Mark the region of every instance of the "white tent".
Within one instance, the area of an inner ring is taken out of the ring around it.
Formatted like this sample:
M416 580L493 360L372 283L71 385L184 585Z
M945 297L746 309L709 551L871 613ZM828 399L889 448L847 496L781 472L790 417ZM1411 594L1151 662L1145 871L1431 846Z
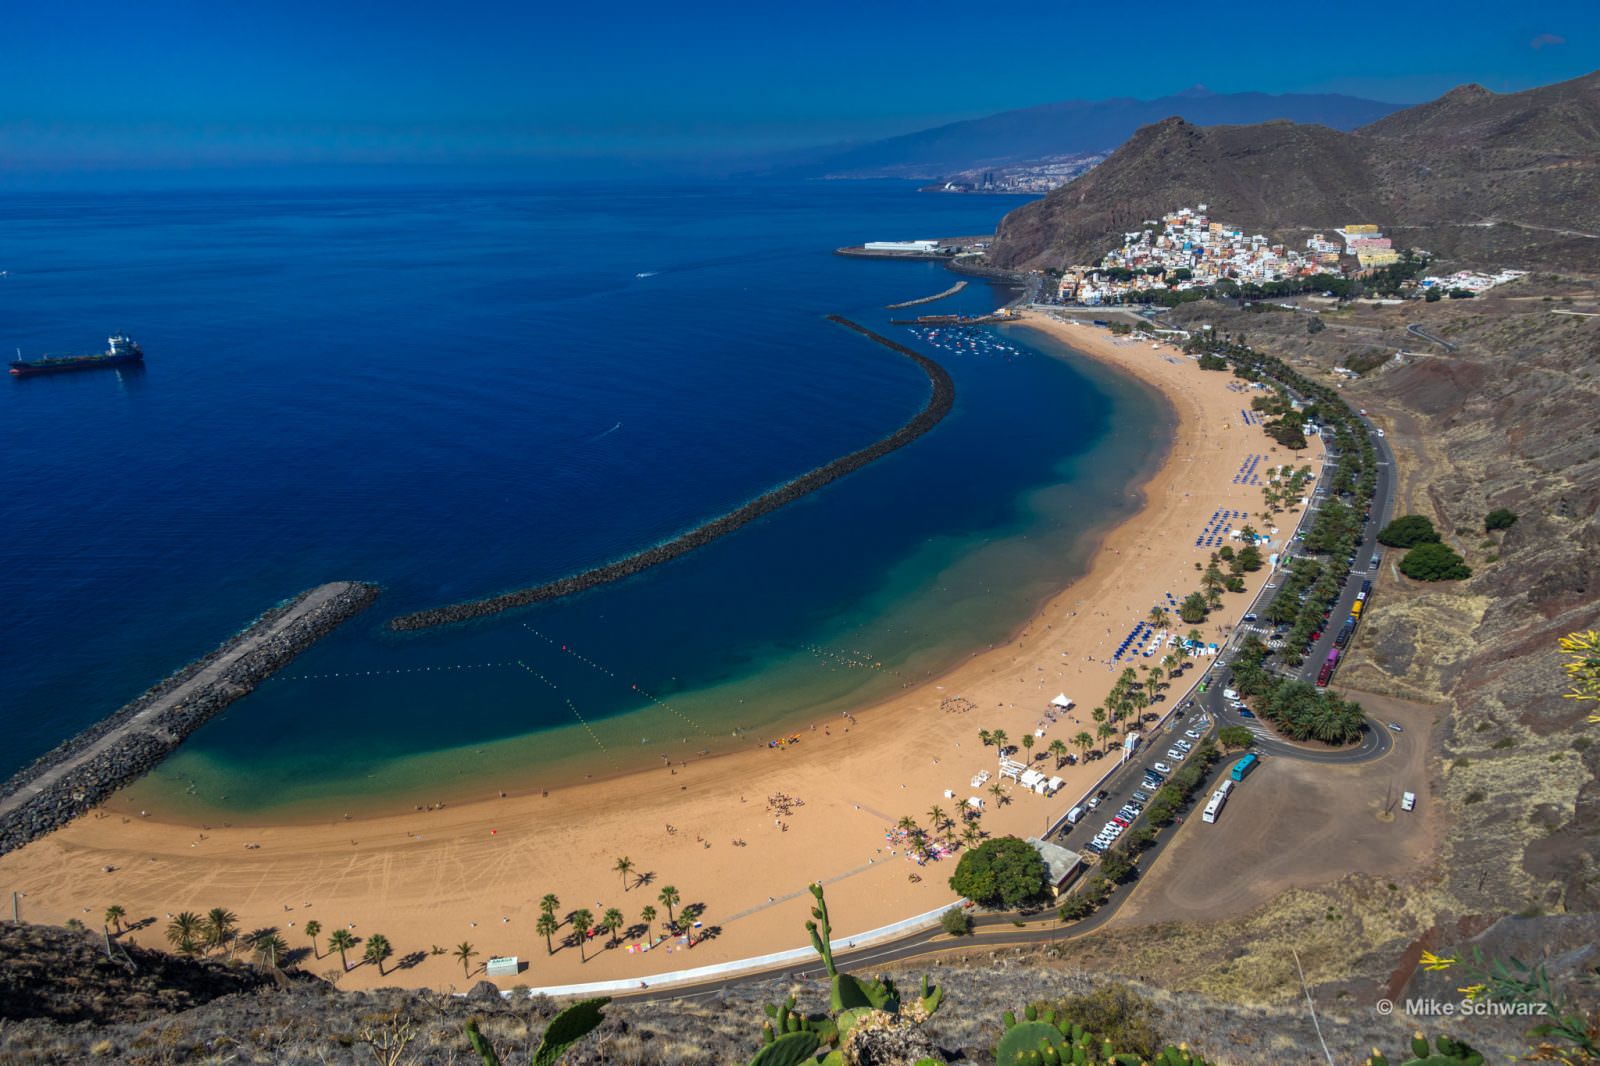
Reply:
M1070 708L1074 703L1063 692L1050 701L1050 705L1064 709Z

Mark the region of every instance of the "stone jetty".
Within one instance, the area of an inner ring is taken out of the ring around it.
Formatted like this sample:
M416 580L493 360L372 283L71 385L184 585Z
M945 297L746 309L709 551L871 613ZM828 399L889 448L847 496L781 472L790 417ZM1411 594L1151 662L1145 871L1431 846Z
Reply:
M146 773L197 728L253 688L325 634L369 605L380 592L376 585L354 582L336 582L318 586L272 609L213 652L163 680L112 715L55 748L0 785L0 855L16 850L97 806L113 792Z
M935 302L946 298L962 291L969 283L965 280L961 280L945 290L939 293L888 305L884 309L895 310Z
M395 630L414 630L475 619L517 607L547 601L586 591L636 574L704 546L900 448L931 430L953 408L955 384L942 366L926 356L840 316L830 315L828 319L914 361L927 375L932 390L923 409L888 436L812 470L728 512L663 543L593 569L544 584L489 597L400 616L388 623Z

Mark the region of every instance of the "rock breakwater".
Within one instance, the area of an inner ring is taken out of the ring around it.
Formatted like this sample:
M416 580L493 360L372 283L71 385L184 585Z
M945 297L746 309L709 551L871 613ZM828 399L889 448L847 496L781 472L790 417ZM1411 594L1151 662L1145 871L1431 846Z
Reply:
M369 605L379 593L378 586L351 581L321 585L271 609L213 652L174 673L107 718L56 747L0 785L0 855L16 850L95 807L113 792L146 773L196 729L344 621Z
M489 597L400 616L388 623L394 630L414 630L471 620L510 609L573 595L628 577L702 547L900 448L929 431L950 412L954 401L954 382L940 364L906 346L835 314L827 318L915 362L927 374L931 387L930 398L922 410L888 436L812 470L732 510L670 540L608 564L539 585Z

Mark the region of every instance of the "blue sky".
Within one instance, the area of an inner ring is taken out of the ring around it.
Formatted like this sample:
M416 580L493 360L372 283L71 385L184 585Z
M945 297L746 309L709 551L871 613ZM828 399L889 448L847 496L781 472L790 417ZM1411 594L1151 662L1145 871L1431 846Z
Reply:
M178 2L174 0L0 0L0 171L60 174L226 167L309 168L348 165L495 167L608 172L884 136L956 119L1061 99L1165 95L1201 82L1214 91L1341 92L1400 102L1418 102L1469 80L1506 92L1573 77L1600 66L1600 5L1592 2L1271 5L883 2L741 3L460 3L362 0Z

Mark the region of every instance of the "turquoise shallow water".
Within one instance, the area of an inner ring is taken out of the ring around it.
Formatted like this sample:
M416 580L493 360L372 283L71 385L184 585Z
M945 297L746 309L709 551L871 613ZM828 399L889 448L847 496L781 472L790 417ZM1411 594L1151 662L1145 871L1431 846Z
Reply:
M274 816L552 784L745 744L888 693L1008 634L1080 564L1089 533L1127 510L1127 487L1161 450L1163 411L1145 391L1018 329L986 330L955 351L888 324L883 304L946 289L951 277L935 264L840 260L828 248L868 238L986 231L1014 201L915 195L906 185L684 186L148 196L23 202L2 222L13 271L0 295L14 341L30 351L92 346L103 322L138 336L151 356L148 371L11 383L0 394L6 511L0 593L22 622L0 668L0 712L18 765L214 644L272 602L322 580L357 576L386 585L379 603L196 734L124 801L197 813ZM935 355L957 381L955 412L912 446L693 555L608 589L457 628L398 636L381 627L395 613L556 577L661 539L894 428L925 401L926 382L908 362L821 320L842 312ZM928 310L987 310L1006 295L977 284Z

